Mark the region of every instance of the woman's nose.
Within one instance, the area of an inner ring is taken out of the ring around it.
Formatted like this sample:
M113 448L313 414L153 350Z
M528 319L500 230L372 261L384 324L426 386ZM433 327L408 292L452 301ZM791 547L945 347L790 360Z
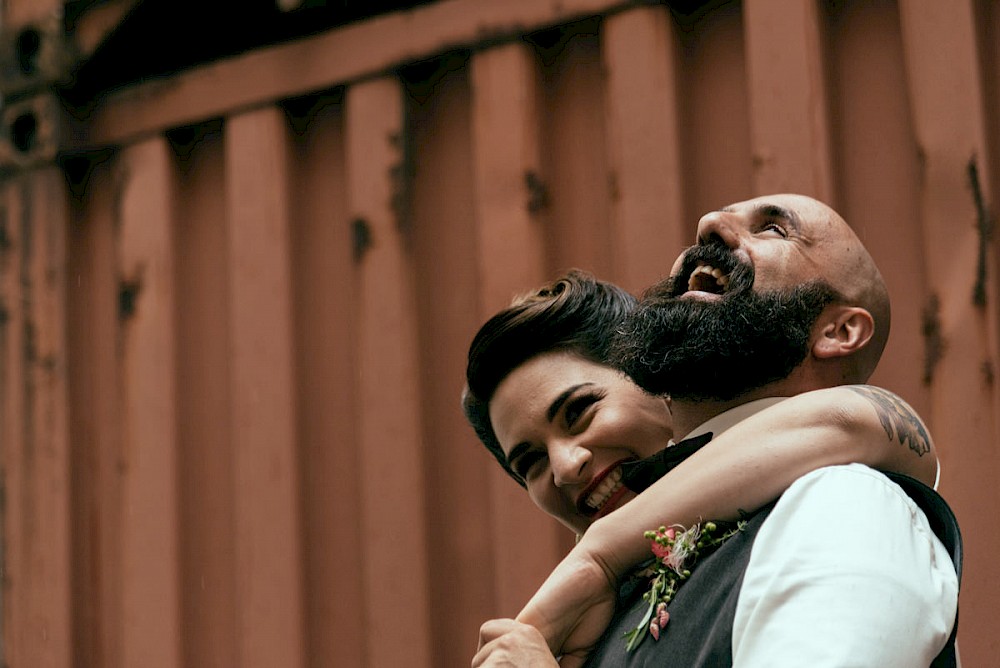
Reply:
M580 483L586 479L587 475L586 469L593 456L588 448L572 443L561 443L550 449L549 456L554 482L558 486Z
M716 211L704 215L699 221L697 231L697 240L700 245L706 245L712 243L721 243L731 249L739 247L741 232L743 228L736 214L731 212Z

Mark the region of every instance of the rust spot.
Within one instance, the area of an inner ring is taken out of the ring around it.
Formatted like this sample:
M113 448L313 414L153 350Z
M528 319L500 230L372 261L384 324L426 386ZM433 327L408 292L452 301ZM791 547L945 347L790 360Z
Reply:
M126 280L122 279L119 285L119 318L125 320L134 315L137 309L137 303L139 294L141 290L141 281L137 279L135 280Z
M30 76L35 75L39 68L38 62L42 44L42 34L37 28L31 27L27 27L18 34L15 43L15 52L18 68L23 75Z
M525 183L528 195L527 202L527 208L529 212L536 213L546 208L549 203L549 194L546 186L538 174L532 170L527 170L524 175Z
M71 195L79 201L84 199L89 187L89 182L96 166L100 165L113 157L114 149L100 149L94 151L63 155L58 158Z
M390 205L395 216L396 225L405 244L410 244L411 204L411 193L416 170L414 161L410 135L405 133L390 133L388 137L389 144L399 153L399 161L392 165L389 170L391 189Z
M364 254L372 245L372 235L370 226L364 218L358 217L353 220L351 224L353 255L355 262L359 262L362 258Z
M945 347L940 320L940 301L937 295L932 293L922 312L922 334L924 338L925 346L923 382L926 386L932 382L935 368L943 356Z
M993 230L993 222L986 206L983 194L975 156L968 162L967 171L972 191L977 218L978 248L976 274L976 281L973 289L972 302L975 306L982 308L986 305L987 248L991 239Z
M9 128L9 135L14 146L20 153L29 153L34 149L37 143L39 126L38 118L35 113L29 111L19 115L14 119Z
M7 213L7 209L4 207L0 207L0 251L4 251L9 250L12 246L12 242L9 231L9 225Z
M611 201L615 202L619 201L621 196L617 172L611 171L608 176L609 194Z
M24 359L31 364L35 364L38 360L37 347L37 338L36 334L37 330L34 322L26 318L23 322L23 351Z

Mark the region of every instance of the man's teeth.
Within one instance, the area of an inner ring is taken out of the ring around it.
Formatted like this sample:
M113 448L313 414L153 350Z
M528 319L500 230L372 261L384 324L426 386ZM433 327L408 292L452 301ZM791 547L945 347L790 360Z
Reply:
M617 468L602 481L591 495L587 499L586 504L590 509L595 511L600 509L609 498L622 487L622 472L620 467Z
M691 274L688 281L688 290L704 290L706 280L714 280L720 292L724 292L729 286L729 276L719 269L705 264L700 264Z

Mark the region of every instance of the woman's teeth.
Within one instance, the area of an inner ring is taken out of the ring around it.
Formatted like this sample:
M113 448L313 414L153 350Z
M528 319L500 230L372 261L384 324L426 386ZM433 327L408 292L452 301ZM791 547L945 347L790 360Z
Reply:
M598 511L610 497L622 487L622 472L619 466L605 478L591 494L586 501L587 507L593 511Z

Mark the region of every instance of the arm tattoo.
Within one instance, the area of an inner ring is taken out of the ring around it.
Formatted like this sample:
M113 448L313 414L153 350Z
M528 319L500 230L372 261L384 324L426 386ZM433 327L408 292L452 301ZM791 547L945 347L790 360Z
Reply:
M920 418L896 395L883 389L871 386L847 386L852 390L869 400L872 404L883 428L888 436L889 440L898 439L899 443L907 445L917 456L922 456L930 451L930 438Z

